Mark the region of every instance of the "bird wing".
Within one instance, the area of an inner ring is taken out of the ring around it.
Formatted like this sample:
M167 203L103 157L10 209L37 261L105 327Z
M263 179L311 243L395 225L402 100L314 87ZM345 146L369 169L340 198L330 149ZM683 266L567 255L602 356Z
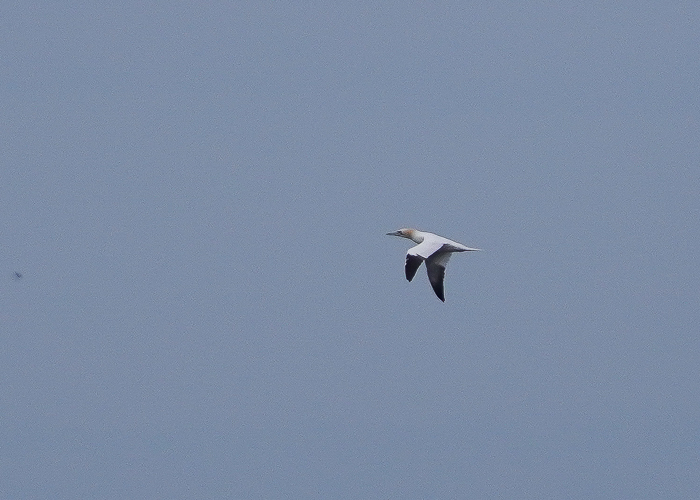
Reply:
M416 255L412 255L407 252L405 266L405 271L406 277L409 282L413 279L417 271L424 259L423 257Z
M447 251L441 252L439 251L432 254L426 261L427 274L432 287L437 296L441 301L445 302L444 291L444 285L445 267L450 258L451 253Z
M409 282L413 279L422 262L432 255L442 247L442 243L438 243L427 240L409 249L406 256L405 269L406 277Z
M419 256L425 259L429 258L435 253L443 249L444 242L434 239L425 239L423 242L409 249L408 252L409 255Z

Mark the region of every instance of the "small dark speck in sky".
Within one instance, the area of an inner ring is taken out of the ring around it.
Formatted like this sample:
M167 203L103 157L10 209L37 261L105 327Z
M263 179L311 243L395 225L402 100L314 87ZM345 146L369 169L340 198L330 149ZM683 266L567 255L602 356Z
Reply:
M16 280L18 280L22 279L23 275L21 272L17 271L16 270L13 274L13 278Z

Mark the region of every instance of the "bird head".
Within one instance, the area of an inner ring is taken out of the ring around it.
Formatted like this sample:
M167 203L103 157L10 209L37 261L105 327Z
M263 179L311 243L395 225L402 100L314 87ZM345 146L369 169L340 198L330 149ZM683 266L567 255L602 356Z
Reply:
M414 239L414 236L416 231L415 229L407 228L403 228L396 231L385 233L388 235L403 237L409 239Z

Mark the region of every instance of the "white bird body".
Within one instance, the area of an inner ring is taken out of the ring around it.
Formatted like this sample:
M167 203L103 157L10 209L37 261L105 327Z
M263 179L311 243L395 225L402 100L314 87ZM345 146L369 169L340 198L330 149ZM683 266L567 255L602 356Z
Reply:
M386 234L405 238L413 240L417 245L409 249L406 256L405 269L406 279L411 282L421 264L425 260L429 281L438 298L444 302L444 281L445 267L453 252L479 251L480 249L469 247L435 234L408 228L404 228L397 231Z

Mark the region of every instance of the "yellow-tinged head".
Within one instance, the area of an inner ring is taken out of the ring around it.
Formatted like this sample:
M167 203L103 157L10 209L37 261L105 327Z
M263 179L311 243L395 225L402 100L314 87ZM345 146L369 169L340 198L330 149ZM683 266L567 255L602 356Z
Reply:
M387 233L385 234L389 235L402 237L413 240L414 242L418 243L422 242L423 238L421 234L418 230L410 228L403 228L396 231Z

